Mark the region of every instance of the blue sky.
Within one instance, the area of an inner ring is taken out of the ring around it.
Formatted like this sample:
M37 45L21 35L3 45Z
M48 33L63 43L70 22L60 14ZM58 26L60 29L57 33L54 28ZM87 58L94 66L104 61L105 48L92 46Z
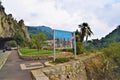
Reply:
M90 38L88 39L99 38L103 37L117 27L120 23L120 0L2 0L5 10L7 14L13 14L14 18L18 20L22 19L24 20L26 25L30 25L34 26L43 25L50 26L51 28L58 29L73 31L75 31L77 28L78 30L78 25L84 22L87 22L90 26L91 28L94 33L94 35Z

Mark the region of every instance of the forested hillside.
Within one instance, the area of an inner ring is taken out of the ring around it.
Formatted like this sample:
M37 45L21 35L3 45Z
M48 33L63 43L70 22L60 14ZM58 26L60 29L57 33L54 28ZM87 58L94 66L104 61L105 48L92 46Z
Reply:
M107 46L111 43L118 42L120 42L120 24L117 28L104 37L99 40L100 39L94 39L90 41L88 41L87 49L96 48L96 49L100 49L105 47L109 47Z
M53 39L53 31L50 27L42 26L28 26L28 32L32 35L42 33L44 33L48 41L49 40Z

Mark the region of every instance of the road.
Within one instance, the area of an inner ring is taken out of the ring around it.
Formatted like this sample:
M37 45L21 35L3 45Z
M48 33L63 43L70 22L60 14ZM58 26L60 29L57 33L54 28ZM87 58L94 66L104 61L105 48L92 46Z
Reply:
M7 62L6 63L0 71L0 80L31 80L30 70L21 70L20 65L20 64L25 63L34 62L32 61L25 61L19 58L18 53L17 55L17 51L13 50L9 57L8 58Z

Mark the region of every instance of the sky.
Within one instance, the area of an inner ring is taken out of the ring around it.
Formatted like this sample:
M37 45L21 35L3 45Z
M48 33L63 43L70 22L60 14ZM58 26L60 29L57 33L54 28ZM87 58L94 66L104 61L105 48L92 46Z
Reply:
M82 22L87 22L91 28L92 32L93 30L94 35L93 35L88 39L93 39L98 38L99 40L102 36L103 37L109 33L113 30L119 25L120 25L120 0L1 0L2 2L2 4L5 8L5 12L8 14L12 14L13 16L16 20L20 20L23 19L25 24L25 25L30 26L42 26L40 25L48 26L54 29L57 29L71 31L75 31L76 29L80 29L78 27L78 25L84 23Z

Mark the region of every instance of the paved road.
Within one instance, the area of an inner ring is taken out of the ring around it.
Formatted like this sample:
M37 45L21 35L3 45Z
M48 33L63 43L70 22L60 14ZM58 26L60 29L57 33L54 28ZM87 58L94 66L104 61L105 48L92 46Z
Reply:
M0 80L31 80L30 70L23 70L25 71L21 70L20 65L21 63L25 63L34 62L32 61L25 61L21 59L20 60L17 53L18 52L14 50L14 52L13 50L10 56L9 55L7 62L6 63L0 71Z

